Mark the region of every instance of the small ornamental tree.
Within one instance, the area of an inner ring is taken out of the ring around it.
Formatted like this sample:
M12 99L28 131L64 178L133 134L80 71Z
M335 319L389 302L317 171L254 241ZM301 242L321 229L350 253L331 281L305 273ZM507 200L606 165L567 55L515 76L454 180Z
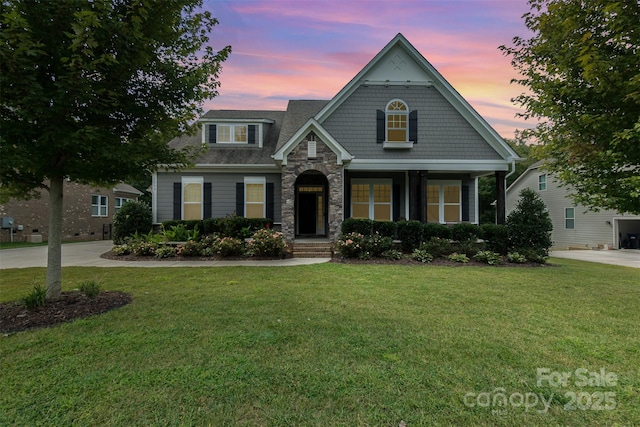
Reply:
M552 244L551 233L553 228L551 220L545 204L537 193L531 189L525 188L519 194L519 200L515 208L508 216L506 222L509 232L510 247L521 253L533 254L537 257L547 257Z
M115 244L122 244L127 237L130 237L137 233L140 235L149 233L152 228L152 215L151 211L146 203L134 201L129 201L122 206L116 213L113 219L113 239Z

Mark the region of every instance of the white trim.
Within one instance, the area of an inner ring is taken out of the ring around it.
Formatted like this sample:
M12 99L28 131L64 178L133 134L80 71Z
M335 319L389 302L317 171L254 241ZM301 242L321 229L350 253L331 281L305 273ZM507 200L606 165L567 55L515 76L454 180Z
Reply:
M96 218L104 218L109 217L109 199L108 195L96 194L91 194L91 217ZM97 213L95 216L93 213L93 206L97 207ZM96 204L93 203L93 197L97 197L98 203ZM105 208L105 213L101 214L102 208ZM104 204L101 202L104 200Z
M384 141L383 144L383 149L387 150L388 149L409 149L413 148L414 144L414 142L413 141L401 142L394 142Z
M336 154L337 160L337 164L341 165L352 160L353 156L326 131L315 119L311 118L282 146L271 156L276 161L281 162L282 165L287 165L288 160L287 157L295 147L303 141L311 131L328 147Z
M500 160L452 160L454 159L432 160L406 159L406 160L391 161L383 159L354 159L345 167L351 170L383 170L387 171L392 170L400 171L405 170L423 170L434 171L457 172L484 172L505 171L509 169L510 163Z
M266 197L266 177L244 176L244 198L243 203L244 215L246 218L247 212L247 184L261 184L263 188L262 217L265 218L266 216L266 206L267 202ZM253 205L258 203L252 202Z
M209 124L216 124L235 123L254 124L261 123L270 124L274 124L275 120L263 118L261 119L256 118L254 119L226 118L199 118L198 122Z

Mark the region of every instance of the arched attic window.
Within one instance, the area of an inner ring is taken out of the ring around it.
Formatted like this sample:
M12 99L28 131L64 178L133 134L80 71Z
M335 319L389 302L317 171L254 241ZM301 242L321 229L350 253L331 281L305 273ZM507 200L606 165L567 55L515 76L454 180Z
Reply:
M389 102L386 107L385 112L386 120L386 142L405 142L409 141L408 136L408 109L407 105L404 101L395 99Z
M403 149L410 148L416 143L418 138L417 131L417 110L410 111L407 103L399 99L393 99L386 104L385 110L377 110L377 143L384 143L383 147L386 149L394 149L398 148Z

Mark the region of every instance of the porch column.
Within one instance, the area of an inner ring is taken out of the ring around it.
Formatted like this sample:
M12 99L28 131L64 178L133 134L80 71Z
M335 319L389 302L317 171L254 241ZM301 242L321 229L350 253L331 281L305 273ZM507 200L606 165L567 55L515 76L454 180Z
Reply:
M422 220L420 216L421 208L421 202L420 198L422 193L421 188L421 179L420 175L418 171L408 171L409 181L409 207L408 220Z
M505 181L506 171L495 171L496 183L496 224L504 224L506 219L506 200Z

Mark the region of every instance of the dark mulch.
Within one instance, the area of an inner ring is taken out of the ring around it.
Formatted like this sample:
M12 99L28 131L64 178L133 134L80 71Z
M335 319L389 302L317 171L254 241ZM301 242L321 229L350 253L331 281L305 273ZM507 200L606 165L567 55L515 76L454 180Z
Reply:
M130 294L116 291L104 291L94 298L90 298L78 291L62 292L61 298L47 302L45 306L32 309L28 309L20 302L15 301L0 304L0 333L12 333L35 328L45 327L103 313L130 303L132 299Z

